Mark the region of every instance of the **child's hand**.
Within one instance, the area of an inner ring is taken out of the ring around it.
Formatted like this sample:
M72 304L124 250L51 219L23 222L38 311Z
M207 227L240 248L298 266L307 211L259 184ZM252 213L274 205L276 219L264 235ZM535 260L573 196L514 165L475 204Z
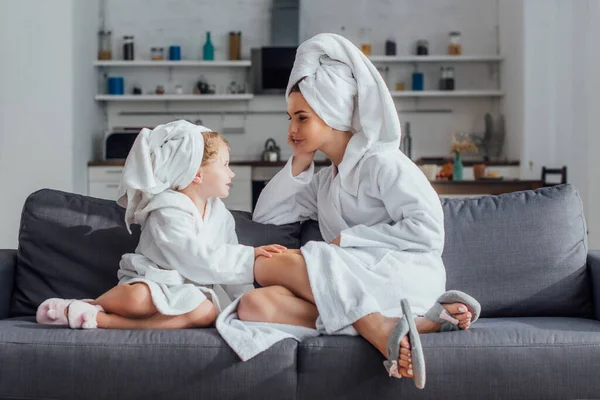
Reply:
M283 253L287 248L283 246L275 244L271 245L256 247L254 250L255 259L260 256L263 256L268 258L272 257L272 253Z
M335 245L340 246L341 240L341 235L337 237L332 241L329 243Z

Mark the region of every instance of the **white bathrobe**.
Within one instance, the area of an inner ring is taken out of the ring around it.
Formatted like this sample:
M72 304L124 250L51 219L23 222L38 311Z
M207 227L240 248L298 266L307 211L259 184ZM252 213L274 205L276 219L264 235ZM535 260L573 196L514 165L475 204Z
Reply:
M143 128L138 135L126 160L119 190L118 204L125 208L125 222L129 231L131 224L140 224L142 229L139 243L134 253L122 255L118 276L121 284L144 282L150 289L153 302L160 313L166 315L179 315L187 313L198 307L204 300L209 299L220 311L253 285L254 247L238 245L233 217L219 199L208 199L204 219L191 199L178 191L185 188L191 184L202 162L204 147L202 132L207 132L208 128L181 120L158 126L152 130Z
M317 325L318 330L330 334L339 333L356 334L351 323L370 313L379 312L389 316L401 316L400 300L407 297L415 314L422 314L432 306L435 300L445 289L445 270L441 258L444 238L443 213L439 198L420 169L401 152L397 150L377 153L365 159L361 169L357 196L349 193L341 187L339 174L333 165L314 174L314 164L306 171L294 178L291 172L292 157L286 165L269 183L261 194L254 213L254 220L261 223L283 224L310 219L318 220L324 242L309 242L300 249L306 261L311 287L320 315ZM341 235L340 246L327 244Z
M242 359L247 360L286 336L302 339L316 333L357 335L352 323L373 312L380 312L387 316L401 316L400 299L407 298L414 314L425 313L445 289L445 269L441 258L444 240L443 210L439 198L424 175L415 164L399 151L401 131L395 104L380 74L370 61L348 40L336 34L319 34L299 46L286 93L286 100L293 86L298 83L302 94L315 113L330 127L353 134L338 168L331 166L314 175L314 165L295 178L291 173L291 160L269 183L261 194L254 213L254 221L281 224L309 219L317 219L325 242L308 242L301 250L306 262L311 287L320 316L314 333L303 329L279 326L265 324L261 326L236 320L236 301L217 319L217 329ZM340 246L327 244L341 234Z
M238 245L234 219L220 199L210 199L203 219L194 203L184 194L172 190L168 190L153 197L143 211L148 213L135 253L125 254L122 258L118 275L121 284L143 282L150 288L153 302L162 315L178 315L187 313L198 307L207 298L221 311L244 292L253 288L254 247Z

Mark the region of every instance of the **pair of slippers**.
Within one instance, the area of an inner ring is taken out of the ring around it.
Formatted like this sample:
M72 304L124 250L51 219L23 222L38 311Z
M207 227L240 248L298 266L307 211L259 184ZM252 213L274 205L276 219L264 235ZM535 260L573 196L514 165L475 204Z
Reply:
M93 329L97 328L97 313L104 310L101 306L91 304L92 299L77 300L73 299L66 299L52 298L44 301L38 308L36 314L36 321L41 324L57 325L68 326L73 329Z
M420 339L412 314L408 301L403 298L401 305L403 311L403 315L394 328L387 342L387 360L383 362L386 369L391 377L401 378L399 371L400 368L398 360L401 348L400 343L403 338L408 335L411 347L412 366L414 382L417 388L421 389L425 387L426 375L425 362ZM441 323L441 332L452 331L459 330L459 321L452 317L444 308L442 304L461 303L467 306L472 315L472 324L478 319L481 311L481 306L479 302L464 292L452 290L444 293L437 299L435 305L425 313L424 317L427 319L437 323Z

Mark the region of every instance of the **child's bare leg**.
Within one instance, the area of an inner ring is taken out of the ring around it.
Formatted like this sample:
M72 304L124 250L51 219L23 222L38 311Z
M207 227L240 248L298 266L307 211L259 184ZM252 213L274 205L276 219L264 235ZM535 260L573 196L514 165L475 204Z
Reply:
M172 316L156 313L152 316L147 318L127 318L116 314L112 314L101 312L98 313L97 318L98 328L117 329L172 329L201 328L208 327L214 324L217 316L217 311L213 304L209 300L205 300L195 309L187 314Z
M301 326L315 329L318 312L315 305L307 301L297 297L289 290L281 286L271 286L249 291L243 295L238 306L238 316L240 320L260 322L268 322Z
M287 252L279 254L274 254L269 258L260 256L256 259L254 268L255 278L258 283L263 287L274 286L281 286L287 289L297 296L313 304L315 303L309 281L305 260L301 253Z
M118 285L105 293L92 302L93 305L99 305L103 307L106 313L115 314L129 318L147 318L154 315L158 312L152 301L150 290L148 286L143 283L128 284Z

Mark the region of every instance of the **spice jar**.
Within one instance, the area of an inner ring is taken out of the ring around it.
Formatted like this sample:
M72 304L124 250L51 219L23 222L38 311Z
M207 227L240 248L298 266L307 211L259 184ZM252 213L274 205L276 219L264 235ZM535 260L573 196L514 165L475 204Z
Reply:
M98 33L99 47L98 60L112 60L112 50L111 31L100 30Z
M241 32L237 32L231 31L229 34L229 60L241 60Z
M462 47L460 42L461 38L461 33L457 31L454 31L449 33L450 41L448 48L448 54L451 55L461 55L462 53Z
M134 37L132 36L123 36L123 59L126 60L134 60Z
M416 54L419 55L428 55L429 53L428 46L429 48L429 42L426 40L419 40L417 41Z
M164 60L164 48L162 47L152 47L151 50L151 59L156 61L163 60Z

